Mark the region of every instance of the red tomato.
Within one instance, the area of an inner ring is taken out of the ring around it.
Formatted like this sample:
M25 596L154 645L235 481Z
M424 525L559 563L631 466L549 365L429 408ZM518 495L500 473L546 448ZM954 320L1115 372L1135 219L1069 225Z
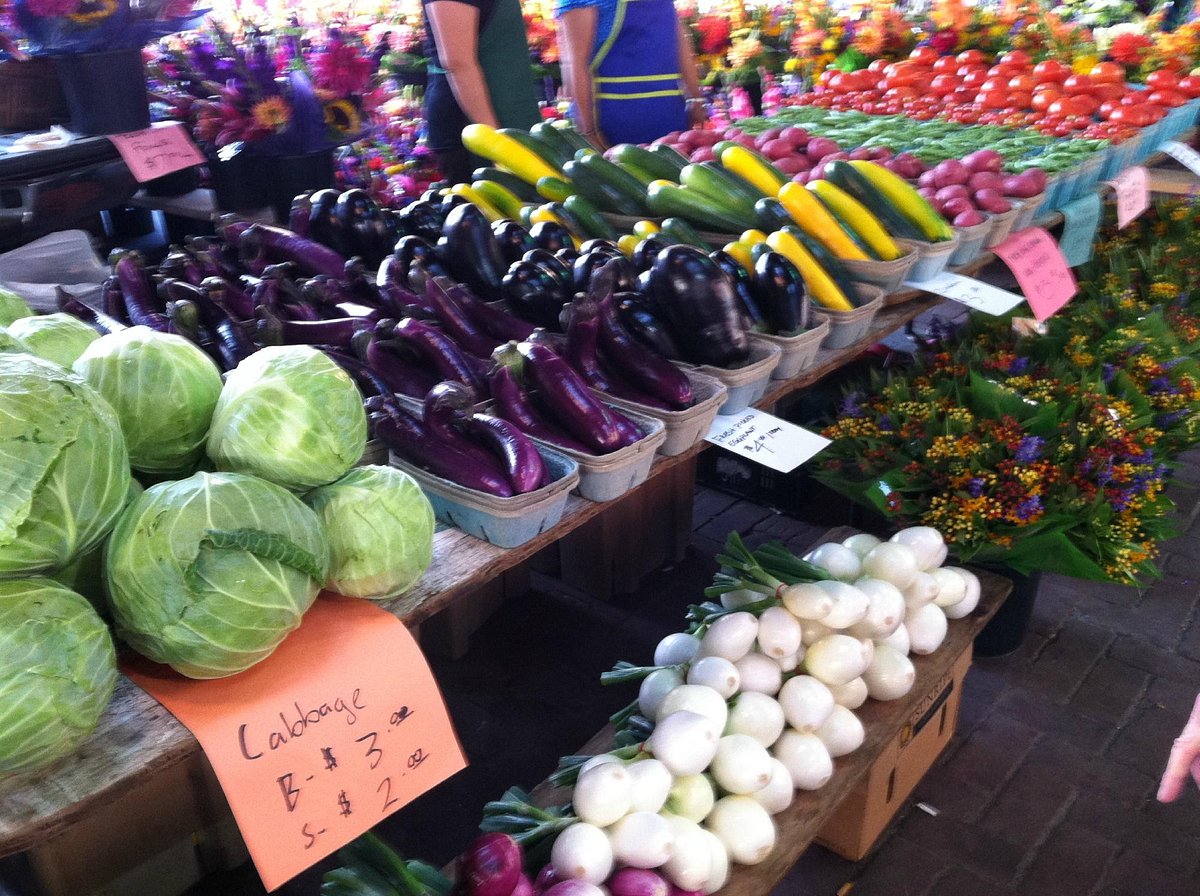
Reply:
M1088 74L1094 82L1108 84L1123 84L1125 79L1125 71L1123 66L1116 62L1106 61L1095 64Z
M1070 98L1075 110L1076 114L1087 117L1094 115L1100 104L1096 98L1088 95L1078 95Z
M1093 84L1089 76L1085 75L1071 75L1063 82L1063 88L1066 93L1071 95L1090 94L1093 89Z
M1009 80L1008 85L1009 89L1019 92L1028 93L1032 93L1037 85L1037 80L1031 75L1025 74L1015 76Z
M1034 94L1031 101L1031 106L1035 111L1046 112L1051 104L1061 98L1061 94L1055 91L1042 91Z
M964 87L974 88L978 88L982 86L984 82L988 80L988 75L986 70L978 69L973 69L964 74L960 71L962 75L962 83Z
M1106 121L1110 120L1114 111L1122 108L1119 104L1111 101L1105 101L1100 104L1097 113L1100 117Z
M1168 89L1173 90L1178 88L1180 80L1180 76L1175 72L1167 70L1158 70L1149 74L1146 79L1146 84L1153 90L1159 90Z
M1001 78L1007 80L1015 76L1023 73L1023 70L1018 67L1006 64L997 64L988 69L989 77Z
M901 100L915 97L919 95L918 91L914 88L910 86L898 86L888 89L884 94L884 100Z
M1008 106L1016 110L1024 110L1032 107L1033 94L1028 91L1011 91L1009 95Z
M1180 79L1178 86L1179 90L1191 98L1200 98L1200 76L1192 74Z
M980 85L980 91L1003 91L1008 89L1009 85L1009 80L1001 77L990 77Z
M1042 82L1048 82L1063 83L1072 73L1071 68L1058 60L1048 59L1037 64L1033 69L1034 78Z
M1148 120L1147 124L1152 124L1158 121L1166 115L1167 108L1147 102L1140 107L1147 112Z
M1072 96L1064 96L1051 102L1046 110L1051 115L1083 117L1092 115L1092 100L1086 97Z
M1007 91L997 89L981 91L976 97L976 102L980 104L985 110L997 110L1007 108L1009 99Z
M934 94L938 96L945 96L952 93L959 87L960 83L959 79L956 75L943 73L935 76L930 83L929 90Z
M953 73L957 71L959 64L954 56L941 56L932 62L932 70L936 73Z
M1177 90L1165 89L1159 89L1151 92L1147 99L1147 103L1160 105L1169 108L1175 108L1182 105L1187 102L1189 98L1183 93Z
M1094 84L1091 95L1101 102L1112 101L1119 101L1121 97L1125 95L1127 89L1123 84L1105 83Z
M1003 54L999 59L1000 63L1016 66L1022 68L1029 68L1032 64L1032 60L1028 53L1021 50L1012 50Z
M957 54L956 61L961 65L971 65L976 66L985 63L985 55L979 49L970 49Z
M874 73L882 75L887 66L890 64L888 60L881 58L870 61L867 70Z
M1142 90L1131 90L1120 99L1120 103L1125 106L1132 106L1145 104L1150 91Z
M940 56L932 46L926 45L914 48L909 55L909 59L920 65L932 65Z

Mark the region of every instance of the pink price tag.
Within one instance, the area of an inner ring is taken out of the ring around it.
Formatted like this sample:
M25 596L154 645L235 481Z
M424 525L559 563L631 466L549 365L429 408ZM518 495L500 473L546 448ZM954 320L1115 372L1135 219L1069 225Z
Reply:
M1012 235L993 250L1011 269L1036 318L1040 321L1047 319L1064 306L1078 291L1076 281L1057 242L1044 228L1030 227Z
M1123 170L1109 183L1114 187L1116 194L1118 228L1123 229L1149 208L1148 172L1144 166L1133 166Z
M116 147L137 182L141 183L205 162L203 156L179 122L151 127L140 131L112 135L108 138Z

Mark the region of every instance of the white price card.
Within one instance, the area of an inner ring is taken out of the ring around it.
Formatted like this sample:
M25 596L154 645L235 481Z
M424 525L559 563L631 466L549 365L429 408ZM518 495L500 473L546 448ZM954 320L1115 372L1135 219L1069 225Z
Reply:
M1121 171L1114 180L1107 182L1113 186L1116 195L1118 229L1123 229L1149 208L1148 172L1144 166L1132 166Z
M963 304L970 308L997 316L1005 314L1025 300L1022 296L996 287L976 279L949 272L943 272L934 278L918 282L906 282L906 286L936 294Z
M830 444L830 440L789 422L753 408L748 408L732 415L716 416L706 437L707 441L782 473L788 473L813 457Z
M1175 141L1167 141L1161 145L1160 150L1170 155L1196 175L1200 177L1200 154L1196 150L1185 144Z

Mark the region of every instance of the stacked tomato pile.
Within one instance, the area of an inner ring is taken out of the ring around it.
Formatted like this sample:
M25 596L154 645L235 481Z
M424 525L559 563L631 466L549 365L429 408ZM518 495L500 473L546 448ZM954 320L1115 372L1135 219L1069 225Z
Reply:
M868 114L903 114L920 121L939 117L966 124L993 124L1035 128L1045 134L1062 137L1074 135L1120 142L1161 119L1170 110L1200 96L1200 75L1182 76L1165 68L1149 74L1144 88L1125 84L1125 67L1113 62L1100 62L1085 74L1074 73L1067 63L1051 59L1034 64L1028 53L1016 50L1002 54L990 67L981 51L969 50L954 56L939 56L931 46L915 48L908 59L891 63L878 59L862 70L847 73L828 68L821 76L812 93L797 98L796 103L841 111L856 110Z

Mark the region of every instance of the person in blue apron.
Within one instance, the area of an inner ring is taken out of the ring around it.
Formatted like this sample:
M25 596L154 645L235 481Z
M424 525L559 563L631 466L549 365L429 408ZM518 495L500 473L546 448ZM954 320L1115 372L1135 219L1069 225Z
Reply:
M471 122L492 126L530 129L540 118L528 44L519 0L422 0L427 25L426 44L429 76L424 101L428 145L436 154L442 173L451 183L470 182L472 170L484 162L462 147L461 129Z
M571 100L576 127L600 147L622 143L647 143L670 132L702 125L706 118L694 56L672 0L561 0L556 10L564 87Z

